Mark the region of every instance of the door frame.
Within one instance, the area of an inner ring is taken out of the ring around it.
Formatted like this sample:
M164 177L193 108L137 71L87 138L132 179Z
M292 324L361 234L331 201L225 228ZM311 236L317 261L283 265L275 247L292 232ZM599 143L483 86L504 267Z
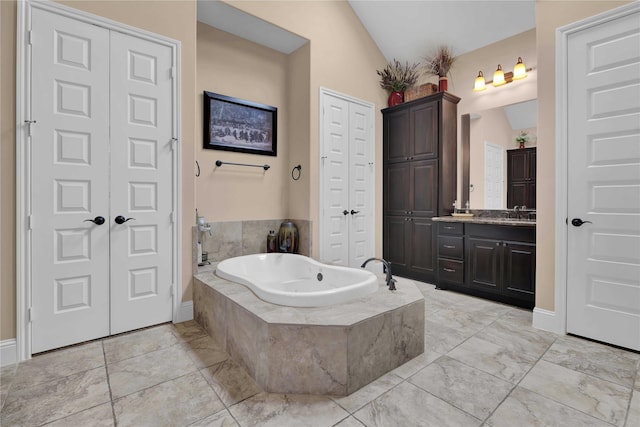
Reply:
M172 239L174 243L172 258L173 265L172 290L173 299L172 316L174 322L178 321L181 301L181 275L182 266L180 262L182 254L181 243L182 238L181 225L182 179L181 156L181 94L180 89L181 63L181 42L173 39L47 0L26 0L18 2L16 46L16 235L16 350L17 362L31 359L31 329L30 314L32 257L31 259L30 226L31 171L30 164L31 150L28 126L25 121L31 120L30 84L31 62L28 52L30 42L27 32L31 22L31 9L36 8L79 21L147 40L169 47L172 51L173 73L173 86L172 90L174 147L173 166L174 171L172 184L174 197L172 201L174 226Z
M372 148L370 152L370 164L374 168L369 190L371 195L371 214L367 224L373 233L371 243L371 257L375 252L375 242L376 238L375 229L376 204L375 193L375 182L376 178L375 159L375 104L320 86L319 89L319 130L318 159L319 181L318 185L319 193L318 220L319 234L319 251L318 258L322 259L325 238L323 233L324 229L324 224L323 207L325 206L324 193L325 172L323 167L325 143L325 137L322 124L323 106L323 96L327 95L339 98L351 103L355 103L366 107L371 113L371 132Z
M561 27L556 30L556 110L555 119L556 123L555 134L555 213L554 221L555 237L554 312L536 307L533 314L533 325L538 328L561 334L567 334L567 293L568 227L567 223L568 213L568 163L569 159L568 146L568 114L569 102L568 84L569 80L568 71L568 47L569 37L576 33L622 17L632 12L640 11L640 2L634 2Z

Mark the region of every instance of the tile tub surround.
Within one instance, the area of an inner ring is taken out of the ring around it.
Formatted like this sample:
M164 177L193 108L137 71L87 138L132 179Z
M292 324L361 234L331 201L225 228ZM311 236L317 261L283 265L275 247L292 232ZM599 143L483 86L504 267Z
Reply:
M269 230L274 230L277 234L281 223L286 219L276 219L272 220L257 220L235 221L209 222L211 226L211 237L207 232L201 234L203 250L208 252L208 259L212 262L218 262L225 259L238 256L266 252L266 241ZM293 221L298 228L300 238L298 254L309 256L311 249L311 221L294 219ZM192 226L192 268L193 274L197 273L196 256L198 236L197 226Z
M242 366L266 392L344 396L350 394L395 368L424 353L425 321L424 297L413 282L398 278L398 292L389 292L381 276L380 288L376 293L353 302L329 307L297 308L276 305L260 300L247 287L218 278L211 269L203 271L194 277L194 318L221 346L234 360Z

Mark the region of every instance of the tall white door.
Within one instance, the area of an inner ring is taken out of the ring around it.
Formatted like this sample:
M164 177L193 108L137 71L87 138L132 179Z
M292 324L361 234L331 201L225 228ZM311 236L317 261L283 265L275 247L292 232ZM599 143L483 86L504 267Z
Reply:
M372 204L373 176L372 157L373 153L372 128L373 115L370 107L324 92L321 96L321 124L322 128L321 155L321 191L322 199L320 229L321 260L332 264L358 267L369 257L373 256L373 208Z
M172 53L169 47L112 31L111 36L111 72L110 76L111 98L111 204L110 208L111 228L111 334L169 321L172 317L173 247L180 243L172 241L173 232L172 205L173 194L172 177L173 152L172 89Z
M34 123L31 127L30 225L31 231L31 351L35 353L170 320L172 316L171 292L173 260L172 223L172 116L171 48L143 40L36 8L32 8L30 107ZM116 223L117 215L132 219L121 224Z
M38 352L108 335L109 331L109 169L109 104L108 78L109 74L109 31L37 9L33 9L31 113L36 122L31 127L31 230L31 283L32 352Z
M485 158L484 205L485 209L503 209L505 205L503 197L504 193L504 174L503 170L504 160L504 152L503 147L485 141Z
M635 13L571 34L568 40L568 204L567 305L567 332L640 351L640 80L640 13L637 8Z

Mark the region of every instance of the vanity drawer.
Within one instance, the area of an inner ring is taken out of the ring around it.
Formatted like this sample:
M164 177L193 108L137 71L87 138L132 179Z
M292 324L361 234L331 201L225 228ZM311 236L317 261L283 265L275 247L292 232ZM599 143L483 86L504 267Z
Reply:
M464 223L444 222L440 222L438 228L439 234L449 234L462 235L464 230Z
M445 282L459 284L464 284L464 265L463 261L458 261L442 259L438 259L438 274L440 282Z
M462 236L438 236L438 257L452 258L462 260L463 258L463 240L464 240Z

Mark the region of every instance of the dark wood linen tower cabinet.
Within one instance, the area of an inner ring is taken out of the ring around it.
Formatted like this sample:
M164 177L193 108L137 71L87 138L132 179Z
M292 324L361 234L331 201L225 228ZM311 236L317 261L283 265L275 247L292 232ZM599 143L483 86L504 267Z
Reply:
M383 257L392 264L392 274L435 284L437 273L437 226L431 219L436 216L443 216L452 214L457 188L457 104L461 99L447 92L441 92L382 110L383 118Z

